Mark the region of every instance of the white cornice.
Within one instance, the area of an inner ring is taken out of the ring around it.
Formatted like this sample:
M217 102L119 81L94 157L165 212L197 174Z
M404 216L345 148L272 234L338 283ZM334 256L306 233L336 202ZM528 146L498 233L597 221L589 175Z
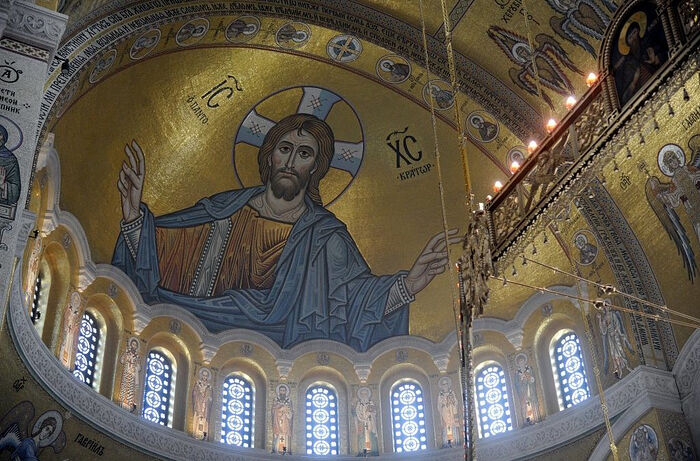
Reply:
M6 37L27 45L35 47L48 52L48 61L51 61L65 30L68 17L57 12L39 6L29 1L15 1L5 0L0 3L0 33L2 37Z

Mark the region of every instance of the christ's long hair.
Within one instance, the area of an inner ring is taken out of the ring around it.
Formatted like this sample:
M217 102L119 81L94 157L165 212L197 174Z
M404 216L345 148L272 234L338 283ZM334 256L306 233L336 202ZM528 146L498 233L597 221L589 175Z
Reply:
M292 114L282 119L269 130L259 151L258 158L259 170L262 183L267 184L270 179L272 168L269 161L274 150L282 137L289 132L305 130L317 140L319 148L315 158L315 168L308 182L306 193L312 201L319 205L323 204L320 196L319 185L321 180L329 170L334 153L334 135L330 126L324 121L313 115L307 114Z

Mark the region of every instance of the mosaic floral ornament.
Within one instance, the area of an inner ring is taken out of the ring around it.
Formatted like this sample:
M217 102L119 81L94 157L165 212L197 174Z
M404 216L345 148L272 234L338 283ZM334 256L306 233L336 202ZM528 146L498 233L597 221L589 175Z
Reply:
M354 61L361 55L363 47L359 39L351 35L338 35L330 40L327 46L327 53L333 60L346 63Z

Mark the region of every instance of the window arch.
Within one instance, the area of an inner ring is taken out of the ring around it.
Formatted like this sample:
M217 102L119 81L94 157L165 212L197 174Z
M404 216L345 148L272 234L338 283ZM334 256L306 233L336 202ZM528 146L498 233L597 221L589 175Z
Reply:
M162 425L172 427L172 404L175 386L175 365L173 361L160 351L154 349L148 352L146 367L146 371L142 411L142 416L149 421Z
M221 443L242 447L252 447L254 438L254 425L255 389L251 379L240 375L231 375L223 382L221 417Z
M423 450L427 448L425 417L425 410L422 387L415 381L402 381L397 383L392 387L391 396L392 430L395 452L399 453Z
M560 409L566 409L588 399L590 395L579 338L572 330L564 330L554 337L550 350L551 361Z
M475 375L476 399L476 408L480 438L486 438L509 431L513 430L512 417L504 370L498 363L490 362L481 366Z
M96 318L90 312L85 312L82 317L74 363L73 371L73 375L81 381L94 389L97 385L96 373L100 343L100 326Z
M309 387L306 392L305 404L306 408L306 453L316 455L337 455L339 450L338 423L338 403L336 391L328 384L316 384Z

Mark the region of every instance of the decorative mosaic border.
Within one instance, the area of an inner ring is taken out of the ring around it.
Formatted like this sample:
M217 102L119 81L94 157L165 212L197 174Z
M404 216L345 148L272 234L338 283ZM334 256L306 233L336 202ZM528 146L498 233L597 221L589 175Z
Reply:
M312 10L289 6L284 0L259 0L255 2L242 3L231 1L221 3L228 5L228 9L196 12L200 16L224 14L270 16L282 16L336 30L342 30L400 54L418 64L424 62L424 56L421 31L393 17L351 0L317 0ZM90 56L100 53L132 33L131 30L144 30L157 24L163 24L194 16L192 12L193 2L185 0L171 0L166 6L160 1L141 2L116 1L97 9L72 27L73 31L58 51L59 56L77 64L71 70L71 77L79 73L86 59L85 50L75 53L86 41L103 34L111 36L97 47L91 46ZM467 96L495 116L520 139L526 139L543 131L538 113L514 91L497 78L463 55L456 52L455 58L460 86ZM431 59L431 71L449 81L449 74L444 43L428 34L428 46ZM45 96L44 103L50 108L60 93L70 85L72 79L64 78L53 90L54 96ZM347 20L349 16L361 19L363 23ZM46 123L46 116L40 122ZM285 13L274 13L279 10Z

